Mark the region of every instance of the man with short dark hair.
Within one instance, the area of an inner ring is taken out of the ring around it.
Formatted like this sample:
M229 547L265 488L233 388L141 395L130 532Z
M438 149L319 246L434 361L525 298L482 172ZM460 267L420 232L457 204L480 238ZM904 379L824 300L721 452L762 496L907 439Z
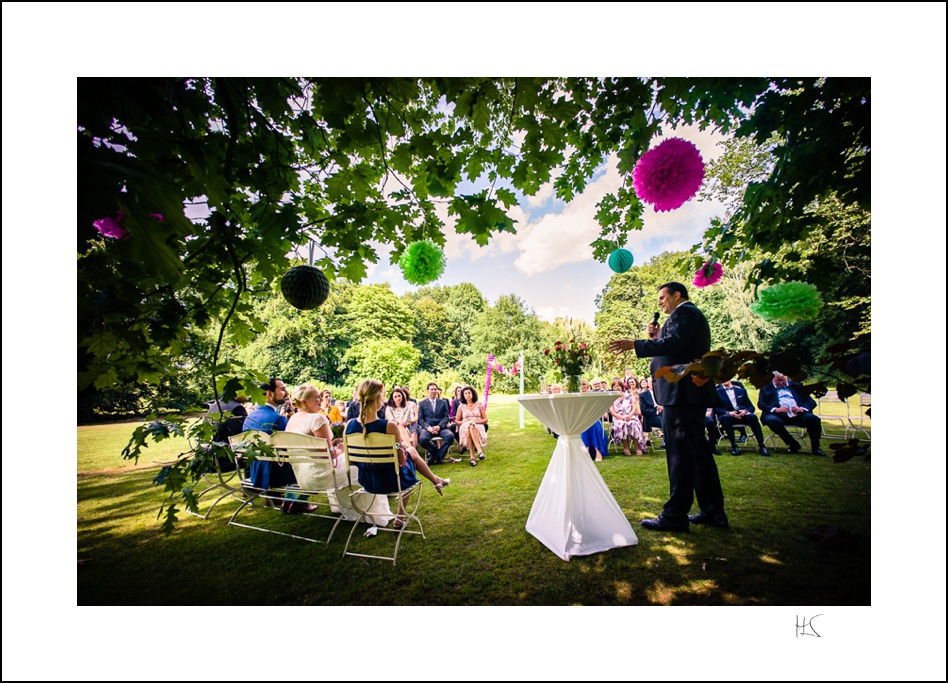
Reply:
M258 386L266 392L266 403L252 411L244 420L244 431L256 430L271 434L275 431L285 431L288 419L279 413L279 407L285 403L288 397L288 393L282 380L271 376L267 382ZM251 465L250 478L255 489L263 490L297 483L291 467L279 467L268 461L254 460Z
M449 421L449 407L447 401L439 397L440 389L436 382L430 382L427 386L428 397L418 401L419 444L428 454L427 462L429 465L442 463L454 439L454 434L448 429Z
M658 518L642 520L641 525L649 530L668 531L689 531L689 523L720 527L729 527L724 507L724 498L716 465L704 433L704 418L707 408L717 405L717 395L711 382L698 385L689 378L673 383L654 375L659 368L669 366L679 373L688 364L710 351L711 345L710 327L704 315L688 298L687 290L681 283L670 282L659 286L658 305L668 317L661 329L654 322L648 325L648 339L619 339L608 343L609 350L618 353L633 349L638 357L651 357L652 388L656 403L662 404L670 496ZM698 514L688 516L696 494L700 510Z
M759 453L763 456L770 456L770 452L764 444L762 429L746 390L741 386L729 380L718 386L717 390L720 406L714 410L723 431L731 443L731 455L740 455L735 436L734 429L735 424L745 425L749 427L757 440Z
M786 425L802 427L806 428L811 444L811 452L815 455L826 456L825 452L820 448L821 420L811 412L816 406L816 402L802 391L802 385L796 382L788 382L788 378L780 372L774 372L773 382L761 388L758 399L758 406L762 411L761 421L787 444L789 453L795 453L801 450L801 445L787 432Z

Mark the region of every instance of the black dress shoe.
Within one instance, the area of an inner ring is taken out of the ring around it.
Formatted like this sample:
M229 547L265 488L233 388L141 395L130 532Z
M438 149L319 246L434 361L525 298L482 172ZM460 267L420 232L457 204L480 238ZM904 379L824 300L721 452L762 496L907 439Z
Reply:
M715 516L710 516L700 511L698 514L688 516L690 523L720 528L729 528L729 524L727 518L723 513Z
M721 451L714 445L712 445L711 448L711 452L715 455L721 455Z
M660 517L655 519L645 519L641 521L641 525L647 529L657 531L684 532L689 532L689 527L687 523L671 523Z
M801 449L799 443L794 443L788 447L788 453L792 454L795 453L799 452Z
M771 454L769 450L765 447L761 447L760 452L759 450L760 455L767 457L771 456Z
M664 439L663 439L660 445L661 450L666 448L666 443Z
M820 447L816 449L811 452L815 455L822 456L826 456L826 454Z
M745 443L747 439L746 435L742 436L741 436L737 439L739 443Z
M730 454L734 456L736 456L740 455L740 451L738 447L735 445L730 449Z

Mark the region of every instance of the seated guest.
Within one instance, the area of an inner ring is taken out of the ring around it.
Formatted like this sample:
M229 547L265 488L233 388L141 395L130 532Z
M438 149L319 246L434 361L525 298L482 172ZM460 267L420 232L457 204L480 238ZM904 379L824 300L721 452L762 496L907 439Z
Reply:
M394 422L405 428L409 434L413 447L417 439L417 406L409 401L406 388L395 386L385 406L384 419ZM452 463L460 461L452 459Z
M357 386L358 399L362 408L359 419L348 421L345 434L361 433L365 435L372 433L379 433L395 435L398 446L399 469L397 481L394 471L388 467L383 468L367 463L357 463L359 484L368 492L378 494L397 493L399 481L403 490L418 482L416 471L434 484L435 491L442 495L442 489L450 484L450 479L443 479L433 474L424 460L410 444L408 432L398 424L376 417L384 406L384 392L381 382L367 378ZM402 527L405 511L404 502L402 498L398 502L398 517L393 525L397 528ZM429 384L429 395L435 394ZM448 408L445 404L445 416Z
M711 452L715 455L721 455L720 451L717 447L717 443L720 438L720 432L713 408L706 409L705 424L709 442L711 447Z
M476 391L470 386L464 386L461 391L461 403L457 405L455 421L460 446L471 451L470 458L471 466L477 466L477 459L482 460L487 458L483 448L487 441L486 425L488 420L484 408L478 401Z
M418 404L417 400L411 397L408 386L402 386L401 388L409 405L412 409L413 420L409 426L409 432L411 439L412 446L417 449L418 445L418 439L420 428L418 422Z
M343 416L337 408L332 399L332 392L328 389L324 389L321 393L321 397L320 412L321 412L328 417L330 423L335 424L341 423L344 421Z
M331 443L333 437L328 416L323 411L324 400L319 390L313 384L303 384L296 388L291 395L290 401L297 410L288 420L285 431L323 438ZM341 453L333 452L333 462L335 466Z
M208 409L204 417L204 421L210 424L214 430L212 440L215 444L229 448L229 438L243 432L243 425L248 412L245 406L249 399L244 396L239 396L233 400L226 402L214 400L207 403ZM232 458L222 456L215 459L214 466L222 472L231 472L235 470L236 466ZM206 445L204 449L210 452L210 445Z
M629 444L630 440L634 442L636 455L642 455L646 446L644 432L642 428L642 417L641 412L636 394L627 388L619 378L614 378L612 382L612 390L622 392L610 408L612 419L613 439L623 444L623 451L625 455L631 455Z
M449 388L449 396L451 397L449 400L449 420L454 423L457 411L457 407L462 403L461 398L461 392L463 385L456 383Z
M346 403L346 412L345 414L347 422L352 419L357 419L360 413L360 406L357 397L357 391L353 390L352 398Z
M582 442L589 452L591 458L597 462L602 461L604 456L608 455L608 444L601 419L597 421L581 434ZM580 387L581 393L591 392L590 383L586 380L582 378Z
M644 419L643 431L650 432L653 428L662 429L662 417L663 407L655 404L648 380L644 378L639 383L640 390L639 395L640 408Z
M449 427L449 407L446 400L439 398L440 390L436 382L430 382L427 386L428 397L419 401L418 413L419 435L419 444L428 453L427 464L441 464L455 438Z
M800 383L788 382L787 376L775 371L772 383L761 388L758 399L758 407L762 410L761 421L767 426L787 444L789 453L798 452L801 448L799 443L787 432L786 425L805 427L808 434L811 446L811 452L816 455L826 455L820 447L821 420L811 412L816 406L816 402L802 391Z
M288 422L287 418L280 414L279 409L288 399L286 388L282 380L271 377L267 382L258 386L266 392L266 401L264 405L257 408L248 415L244 422L244 432L254 430L271 434L275 431L284 431ZM276 463L266 461L254 460L251 465L250 474L253 488L262 491L297 483L291 467L281 467ZM269 500L265 500L265 506L273 503Z
M751 402L745 389L728 380L717 387L718 396L720 407L715 410L720 425L731 444L731 454L736 456L740 453L734 433L735 423L749 426L758 442L758 448L761 455L766 456L771 454L764 444L762 429Z

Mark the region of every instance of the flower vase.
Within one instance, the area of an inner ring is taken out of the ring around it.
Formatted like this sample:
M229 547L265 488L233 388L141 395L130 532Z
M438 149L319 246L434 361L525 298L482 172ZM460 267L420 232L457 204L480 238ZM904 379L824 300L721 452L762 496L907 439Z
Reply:
M566 375L566 384L565 389L566 393L580 393L581 379L581 375Z

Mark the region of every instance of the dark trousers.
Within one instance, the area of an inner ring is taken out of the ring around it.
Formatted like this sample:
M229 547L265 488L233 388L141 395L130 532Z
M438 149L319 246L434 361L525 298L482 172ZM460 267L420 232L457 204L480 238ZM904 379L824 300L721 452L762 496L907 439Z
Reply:
M758 417L754 414L748 414L741 418L736 418L727 414L719 417L720 425L733 447L736 443L734 432L734 425L736 424L749 426L758 443L758 449L764 446L762 430Z
M811 444L811 450L816 450L820 447L821 425L821 419L810 412L804 412L792 417L785 413L771 413L762 414L761 421L783 440L786 445L792 446L798 442L787 432L786 425L806 428Z
M675 524L687 524L689 512L696 496L700 510L713 518L724 513L724 498L715 461L711 453L710 446L704 435L704 420L706 408L699 406L679 406L669 405L664 407L663 416L667 465L670 488L670 496L664 507L661 517Z
M441 463L448 452L450 447L454 440L454 434L449 430L443 428L435 437L423 427L419 433L419 445L428 452L428 463ZM440 448L436 448L431 442L432 438L442 437L443 441Z

